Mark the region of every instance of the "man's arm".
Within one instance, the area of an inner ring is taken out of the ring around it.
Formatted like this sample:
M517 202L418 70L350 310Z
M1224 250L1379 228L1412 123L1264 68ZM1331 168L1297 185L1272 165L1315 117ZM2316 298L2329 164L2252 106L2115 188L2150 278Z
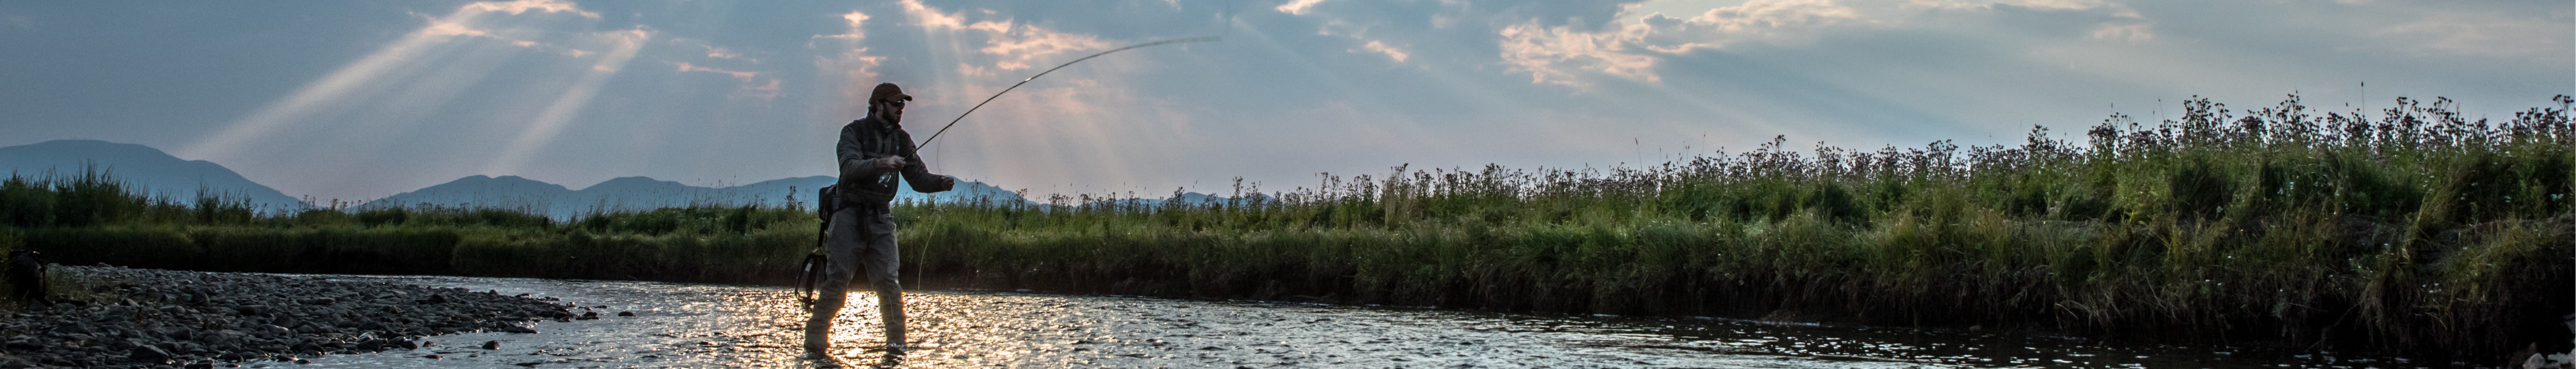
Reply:
M898 143L902 148L899 152L904 154L898 158L904 159L902 168L903 178L914 191L924 193L933 193L946 191L954 188L954 179L946 176L932 174L927 169L926 162L920 159L917 152L917 147L910 141L908 133L898 136L902 142Z

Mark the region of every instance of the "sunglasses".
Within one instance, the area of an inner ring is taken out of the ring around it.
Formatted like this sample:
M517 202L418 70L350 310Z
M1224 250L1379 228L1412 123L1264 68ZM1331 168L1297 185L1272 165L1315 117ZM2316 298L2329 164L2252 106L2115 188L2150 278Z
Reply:
M885 102L895 107L902 107L906 105L907 101L905 100L885 100Z

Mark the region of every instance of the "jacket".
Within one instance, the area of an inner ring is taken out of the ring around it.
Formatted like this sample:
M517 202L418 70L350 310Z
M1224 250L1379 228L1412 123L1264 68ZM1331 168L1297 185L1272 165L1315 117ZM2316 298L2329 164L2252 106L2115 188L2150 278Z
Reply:
M894 198L897 190L895 182L898 177L911 186L914 191L926 193L943 192L953 187L953 182L946 182L928 171L908 133L899 125L881 123L872 118L863 118L844 125L836 149L836 162L843 169L835 186L843 201L862 206L885 206ZM907 164L898 171L882 171L865 162L890 156L902 156Z

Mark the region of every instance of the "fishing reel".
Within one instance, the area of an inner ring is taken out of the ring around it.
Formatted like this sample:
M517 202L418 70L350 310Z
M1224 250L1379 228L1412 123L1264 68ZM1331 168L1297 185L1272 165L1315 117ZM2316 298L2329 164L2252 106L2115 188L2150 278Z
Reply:
M819 284L824 277L828 261L825 255L819 252L808 254L802 264L796 284L798 289L797 297L800 304L809 311L819 298Z

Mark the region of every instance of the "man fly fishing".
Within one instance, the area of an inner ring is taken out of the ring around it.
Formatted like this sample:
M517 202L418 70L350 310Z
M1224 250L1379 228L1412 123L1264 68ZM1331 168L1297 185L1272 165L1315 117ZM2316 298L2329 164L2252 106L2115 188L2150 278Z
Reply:
M835 149L840 175L833 189L839 196L820 200L839 202L828 218L823 277L816 287L818 293L806 328L805 347L810 356L829 357L829 334L832 321L846 301L846 286L854 274L863 274L876 290L885 333L885 349L889 355L901 355L905 349L901 288L897 272L900 262L889 204L895 196L898 177L917 192L932 193L953 189L955 178L929 173L910 136L900 124L905 104L913 99L893 83L877 84L868 98L868 114L844 126Z
M1002 95L1049 73L1086 60L1121 51L1167 44L1218 41L1217 35L1149 42L1099 52L1061 64L1007 87L966 110L917 146L900 124L904 107L912 98L893 83L880 83L871 91L867 116L844 126L835 153L841 173L837 183L826 190L823 209L827 213L820 262L810 255L799 283L814 294L810 301L813 315L807 323L805 347L811 357L830 358L828 337L832 319L846 301L846 285L854 273L864 273L877 291L886 334L886 350L891 357L906 351L895 231L888 205L895 195L898 177L917 192L932 193L953 189L955 178L931 174L917 153L920 147L928 145L966 116Z

